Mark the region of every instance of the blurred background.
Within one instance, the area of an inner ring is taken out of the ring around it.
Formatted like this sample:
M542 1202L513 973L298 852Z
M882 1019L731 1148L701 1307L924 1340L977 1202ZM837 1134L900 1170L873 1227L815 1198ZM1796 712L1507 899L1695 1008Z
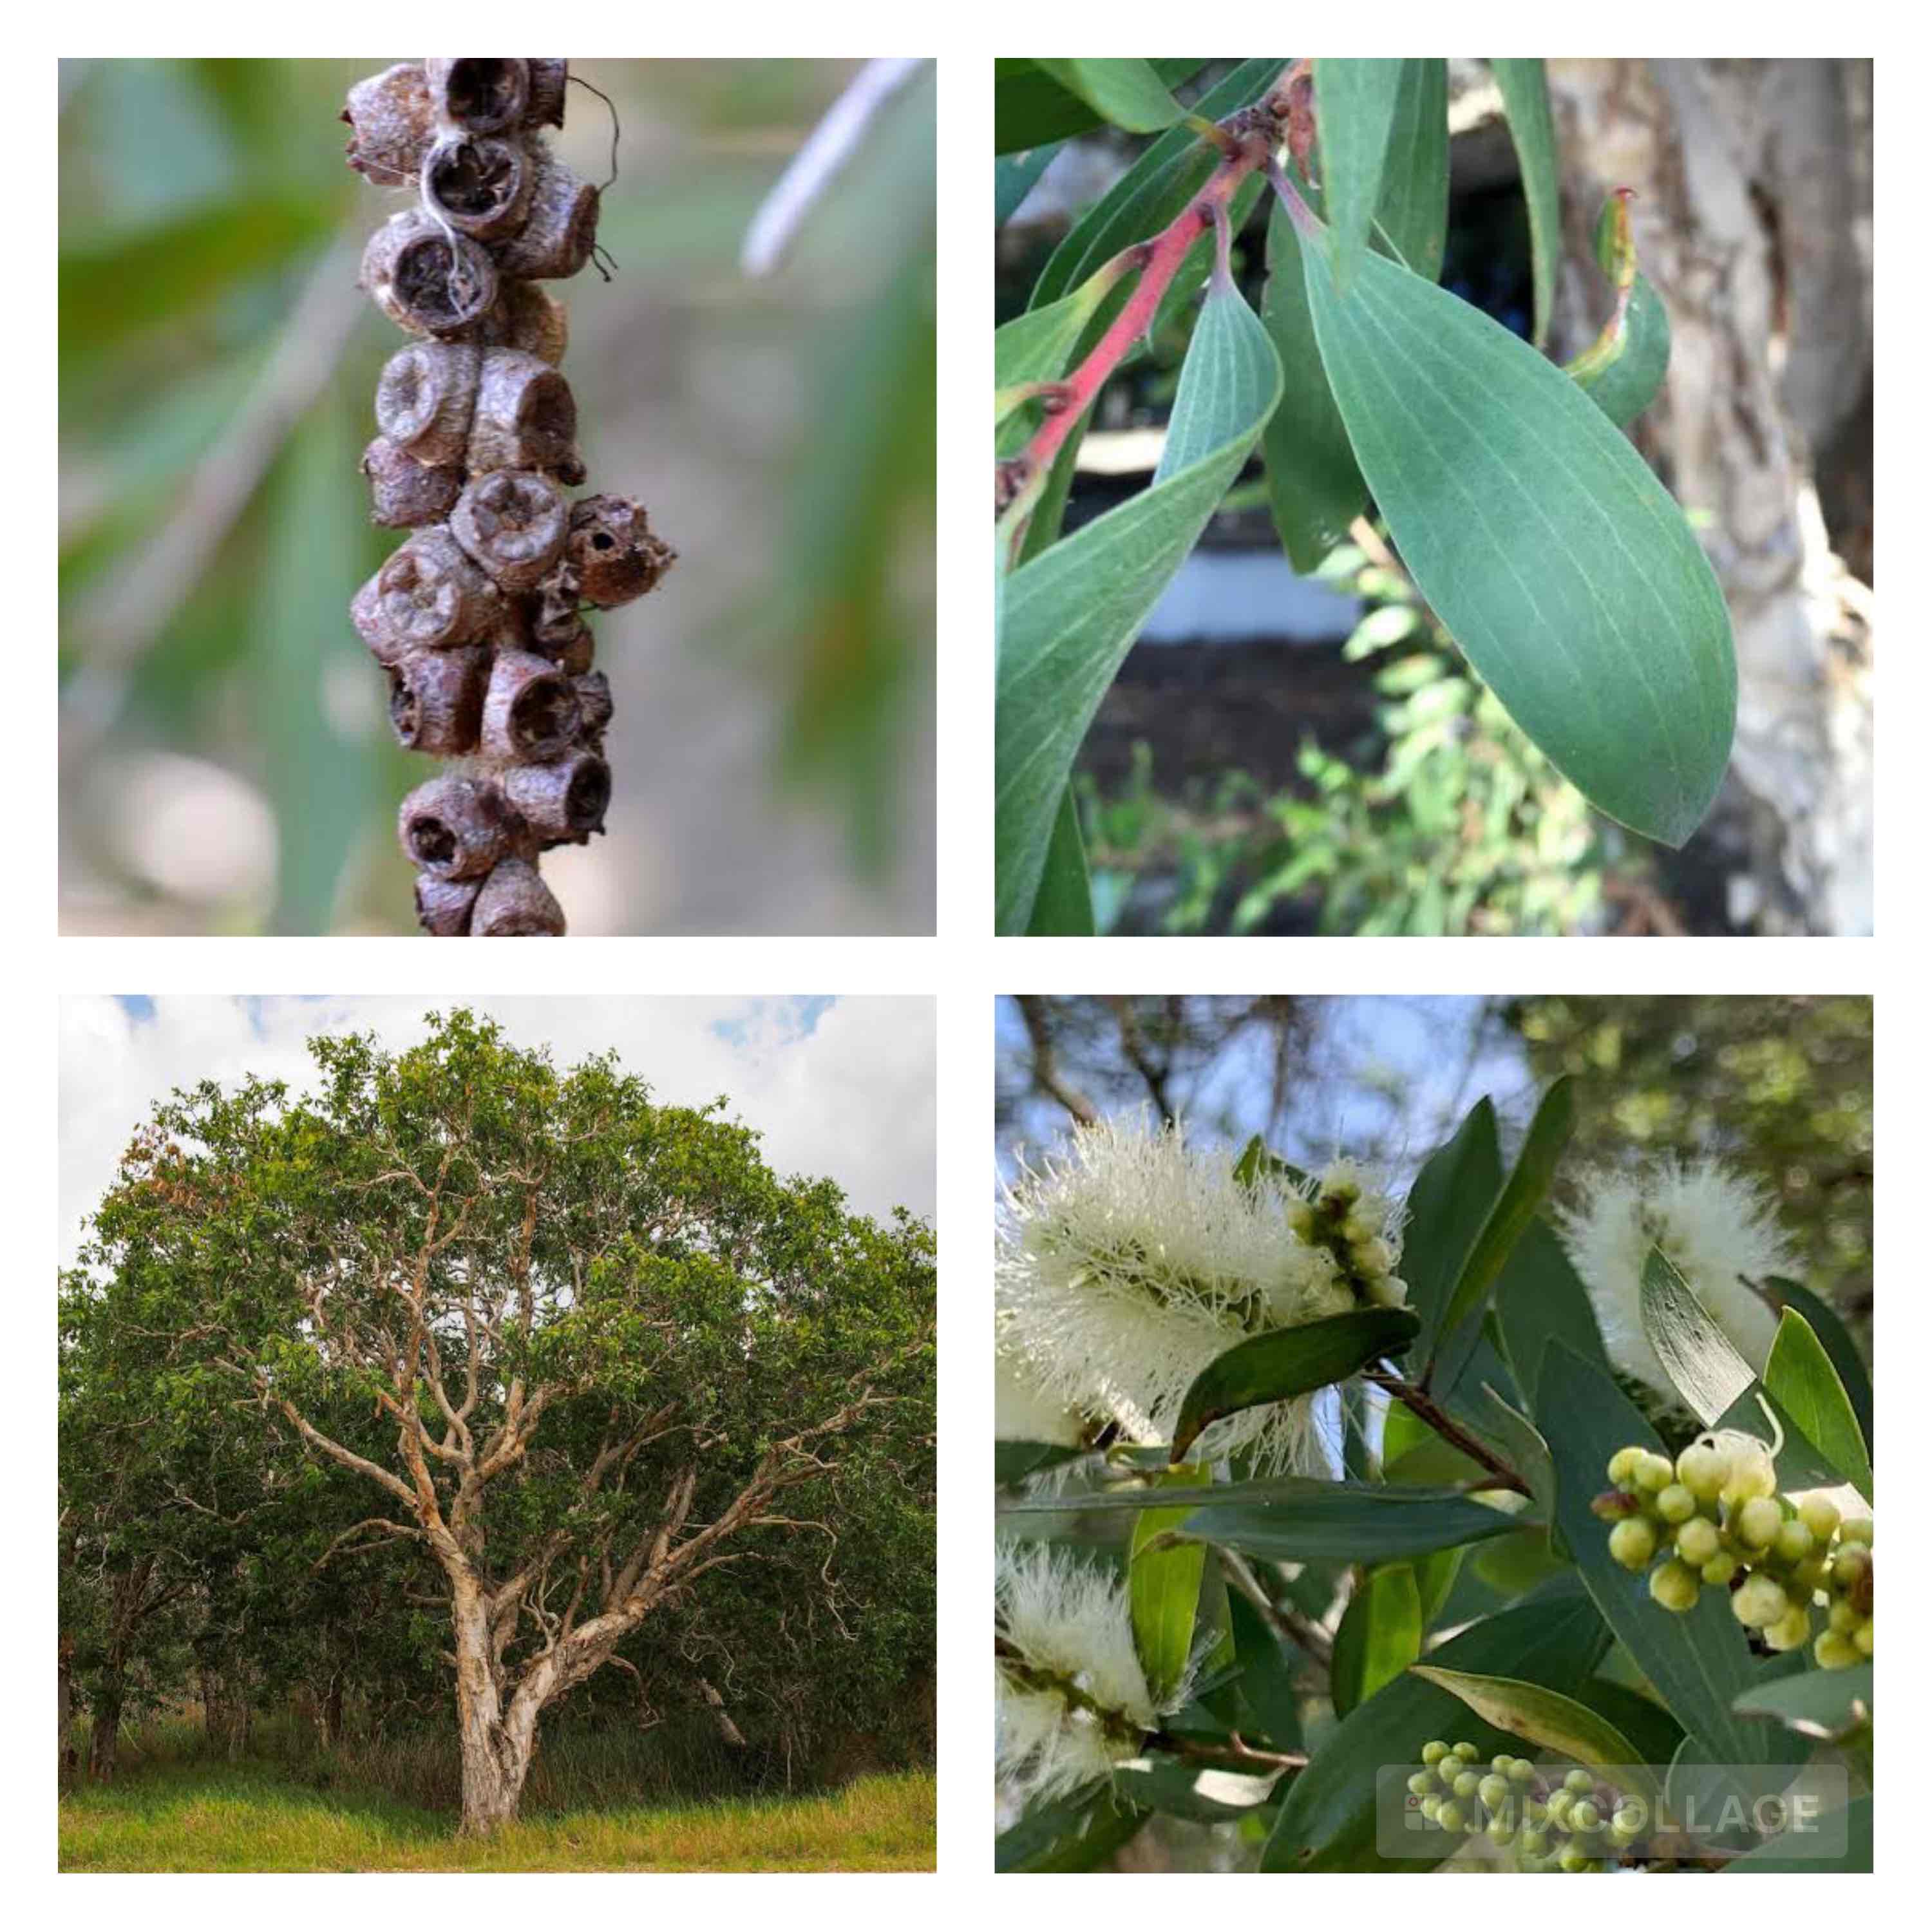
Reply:
M1132 647L1082 748L1075 777L1100 930L1124 933L1652 934L1865 933L1872 924L1872 80L1869 61L1551 60L1546 64L1562 166L1564 251L1548 347L1561 364L1592 342L1608 309L1590 238L1606 193L1629 186L1640 264L1670 311L1674 352L1664 392L1630 432L1696 528L1726 593L1738 652L1739 726L1730 773L1712 814L1681 854L1649 844L1592 812L1481 687L1369 521L1311 578L1296 577L1276 536L1258 460L1238 481ZM1533 304L1527 212L1515 152L1486 63L1450 61L1450 224L1443 285L1527 337ZM1156 462L1193 316L1183 310L1100 397L1066 517L1072 530L1144 488ZM1131 166L1148 141L1108 130L1068 140L995 236L998 319L1016 315L1066 230ZM1264 196L1237 243L1238 278L1259 300L1268 206ZM1190 104L1235 64L1164 62L1196 71L1176 90Z
M864 62L663 61L572 64L614 102L622 134L598 231L615 268L547 286L570 308L568 354L590 488L638 496L681 560L658 590L593 626L616 700L608 836L544 860L574 933L920 933L934 930L934 83L927 62L890 94L770 274L750 280L739 266L746 228L796 152ZM316 933L413 932L410 873L393 833L398 802L436 767L393 745L381 677L348 621L348 600L401 538L370 526L359 461L381 364L405 340L354 286L363 242L409 194L370 188L344 164L347 86L387 61L64 62L59 76L61 928L68 933ZM572 86L557 152L587 179L609 176L613 128L603 102Z
M1225 1144L1232 1162L1253 1134L1297 1165L1316 1167L1340 1150L1392 1168L1404 1192L1417 1168L1484 1094L1495 1102L1506 1147L1519 1145L1540 1094L1561 1074L1576 1077L1577 1126L1557 1180L1558 1197L1593 1164L1717 1155L1770 1191L1799 1256L1801 1282L1836 1307L1868 1349L1871 1326L1872 1002L1865 998L1563 995L1506 998L1431 997L1006 996L997 1005L996 1177L1010 1179L1017 1158L1052 1150L1076 1120L1133 1111L1185 1122L1191 1142Z

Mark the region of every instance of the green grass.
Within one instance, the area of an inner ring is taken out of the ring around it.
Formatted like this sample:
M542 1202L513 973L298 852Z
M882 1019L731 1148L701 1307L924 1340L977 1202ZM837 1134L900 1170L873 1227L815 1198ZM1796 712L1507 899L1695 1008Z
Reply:
M449 1814L414 1807L374 1786L316 1788L283 1763L246 1760L235 1764L157 1762L108 1786L86 1786L62 1793L59 1816L59 1868L64 1871L676 1870L928 1870L935 1868L937 1787L929 1772L865 1776L832 1792L805 1798L730 1799L536 1815L480 1844L457 1838Z

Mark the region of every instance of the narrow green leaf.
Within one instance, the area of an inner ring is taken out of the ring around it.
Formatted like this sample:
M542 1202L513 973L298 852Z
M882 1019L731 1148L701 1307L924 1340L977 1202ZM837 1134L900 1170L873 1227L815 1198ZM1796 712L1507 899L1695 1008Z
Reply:
M1281 1750L1300 1749L1303 1739L1299 1696L1294 1682L1294 1662L1256 1606L1238 1591L1230 1590L1228 1598L1230 1632L1240 1672L1238 1694L1264 1736Z
M1102 120L1126 131L1146 134L1172 126L1184 112L1152 64L1144 59L1038 59L1036 64L1066 91L1090 106Z
M1124 249L1158 232L1179 214L1210 174L1219 156L1214 147L1184 125L1170 129L1158 138L1100 202L1076 224L1048 261L1035 286L1029 306L1039 307L1057 299ZM1195 112L1208 119L1220 119L1260 98L1286 65L1282 60L1261 58L1243 62L1197 103Z
M995 158L994 224L996 230L1004 227L1018 209L1061 149L1062 142L1052 141Z
M1732 1701L1753 1686L1756 1677L1746 1635L1732 1615L1724 1592L1707 1588L1689 1614L1663 1610L1649 1596L1646 1579L1625 1570L1610 1556L1606 1526L1591 1512L1591 1499L1604 1488L1608 1459L1619 1449L1631 1444L1660 1451L1662 1444L1649 1424L1606 1373L1555 1341L1546 1354L1540 1385L1542 1410L1562 1420L1549 1438L1558 1479L1558 1517L1583 1582L1608 1623L1674 1717L1718 1761L1743 1763L1788 1762L1794 1754L1773 1726L1737 1716Z
M1574 1688L1577 1700L1610 1721L1629 1739L1641 1763L1668 1765L1683 1741L1683 1728L1666 1709L1649 1696L1620 1683L1598 1676L1583 1682Z
M1588 1294L1554 1232L1540 1216L1530 1224L1512 1251L1496 1283L1492 1304L1503 1352L1533 1415L1537 1412L1536 1388L1546 1350L1551 1340L1561 1340L1582 1358L1607 1369L1607 1355Z
M1437 1736L1467 1737L1486 1756L1509 1747L1511 1736L1473 1713L1447 1692L1407 1672L1354 1709L1325 1740L1288 1787L1262 1863L1268 1871L1425 1870L1412 1860L1382 1862L1375 1854L1375 1774L1384 1766L1413 1760L1421 1742ZM1522 1679L1557 1686L1574 1683L1594 1670L1610 1642L1609 1634L1588 1599L1567 1579L1538 1598L1477 1623L1431 1654L1432 1664L1472 1672L1508 1671Z
M1375 254L1366 256L1346 300L1303 251L1305 282L1323 362L1360 466L1417 585L1498 698L1557 767L1604 812L1646 836L1680 846L1701 822L1724 776L1734 730L1736 681L1728 616L1713 573L1681 512L1628 442L1568 376L1479 310Z
M1447 62L1437 58L1405 58L1397 63L1402 71L1384 162L1382 190L1376 214L1377 227L1399 260L1417 274L1433 281L1439 272L1446 243L1449 177Z
M1441 1328L1441 1318L1461 1268L1501 1188L1502 1177L1494 1108L1486 1096L1473 1106L1452 1138L1425 1161L1412 1186L1406 1203L1402 1270L1410 1288L1409 1303L1424 1324L1416 1353L1424 1360L1433 1354Z
M1534 307L1534 341L1540 347L1546 340L1562 245L1560 210L1561 169L1543 59L1492 59L1490 64L1502 94L1506 116L1519 160L1530 224Z
M1688 1281L1659 1247L1653 1247L1646 1259L1640 1281L1640 1316L1645 1333L1687 1407L1707 1426L1712 1425L1750 1390L1756 1376L1699 1299Z
M1622 325L1602 356L1585 367L1569 364L1565 370L1616 426L1624 428L1654 400L1666 376L1672 345L1668 314L1649 280L1640 275L1634 286Z
M1406 1309L1366 1309L1252 1336L1222 1354L1198 1376L1186 1394L1175 1428L1172 1455L1179 1462L1203 1430L1215 1420L1261 1404L1287 1400L1343 1380L1377 1356L1400 1352L1413 1341L1419 1327L1416 1317Z
M1330 266L1337 291L1346 294L1366 250L1370 226L1380 196L1383 170L1402 76L1404 64L1399 60L1322 58L1313 63L1322 182L1330 226Z
M1251 1137L1234 1169L1234 1178L1245 1186L1255 1186L1264 1176L1276 1178L1299 1190L1310 1179L1306 1172L1269 1151L1263 1136L1258 1134Z
M1210 287L1183 369L1162 464L1153 486L1015 571L1006 581L1002 617L996 719L996 928L1006 934L1024 930L1037 894L1053 827L1082 738L1148 611L1196 541L1258 436L1280 392L1280 370L1264 332L1232 283Z
M1732 1708L1743 1715L1769 1718L1812 1739L1835 1740L1871 1722L1874 1713L1874 1669L1869 1664L1840 1670L1812 1670L1756 1685L1735 1698Z
M1064 790L1050 839L1042 878L1027 927L1028 936L1093 936L1095 931L1090 879L1075 800L1070 786Z
M1554 1467L1547 1442L1534 1424L1512 1406L1494 1388L1485 1383L1481 1390L1486 1401L1479 1426L1504 1450L1511 1466L1528 1480L1536 1508L1545 1522L1554 1527L1556 1492Z
M1312 1482L1292 1490L1290 1478L1240 1487L1281 1491L1280 1499L1258 1504L1219 1502L1195 1510L1186 1522L1188 1533L1270 1561L1331 1560L1370 1562L1413 1556L1507 1533L1518 1526L1516 1520L1450 1490Z
M1833 1468L1870 1502L1873 1496L1873 1473L1868 1448L1849 1394L1819 1339L1802 1315L1790 1307L1784 1311L1763 1376L1765 1388L1829 1462Z
M1048 70L1048 64L1031 59L998 58L994 62L995 152L1005 154L1089 132L1102 124L1102 116L1089 101L1069 89ZM1163 88L1177 86L1204 64L1198 58L1160 58L1128 64L1147 66Z
M1850 1332L1836 1311L1816 1294L1796 1282L1772 1276L1764 1284L1777 1307L1795 1309L1807 1321L1829 1357L1853 1406L1864 1441L1869 1445L1874 1439L1872 1391L1870 1373Z
M1418 1663L1411 1673L1442 1687L1492 1725L1522 1739L1594 1768L1640 1766L1643 1762L1636 1747L1606 1718L1559 1690L1509 1676L1481 1675Z
M1133 1838L1148 1814L1133 1806L1115 1802L1110 1782L1103 1782L1070 1797L1035 1804L995 1839L994 1861L997 1872L1088 1871L1094 1869Z
M1458 1271L1440 1320L1436 1356L1426 1380L1440 1376L1444 1387L1453 1387L1461 1366L1472 1350L1491 1291L1517 1242L1532 1223L1544 1198L1575 1126L1574 1090L1569 1076L1555 1081L1540 1102L1515 1164L1486 1215Z
M1185 1504L1176 1509L1148 1509L1136 1517L1130 1547L1128 1593L1136 1649L1156 1706L1162 1703L1184 1676L1192 1649L1207 1550L1199 1543L1182 1540L1178 1534L1191 1511ZM1158 1485L1189 1490L1207 1480L1207 1472L1199 1467L1183 1466L1156 1478Z
M1414 1568L1405 1563L1380 1567L1368 1572L1349 1600L1334 1638L1330 1674L1331 1699L1336 1716L1344 1717L1412 1665L1420 1654L1424 1626L1419 1589Z

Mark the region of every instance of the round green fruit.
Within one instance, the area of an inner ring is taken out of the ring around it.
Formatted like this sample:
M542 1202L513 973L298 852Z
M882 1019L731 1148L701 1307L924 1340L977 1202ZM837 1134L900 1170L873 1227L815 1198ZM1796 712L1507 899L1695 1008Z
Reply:
M1868 1659L1874 1655L1874 1619L1867 1617L1852 1634L1852 1640L1855 1647L1862 1656Z
M1774 1652L1781 1652L1800 1648L1810 1639L1811 1621L1809 1608L1801 1605L1791 1609L1784 1616L1766 1628L1763 1633L1767 1646Z
M1812 1554L1815 1540L1810 1530L1799 1520L1783 1521L1777 1531L1772 1546L1774 1556L1782 1564L1796 1565L1805 1561Z
M1408 1791L1419 1797L1426 1796L1436 1790L1436 1780L1432 1772L1426 1770L1412 1774L1406 1780Z
M1805 1498L1798 1506L1799 1519L1816 1540L1822 1541L1828 1539L1839 1527L1840 1512L1828 1498L1819 1495Z
M1676 1524L1685 1522L1697 1513L1697 1500L1688 1487L1679 1482L1671 1483L1658 1493L1654 1506L1658 1514L1668 1523Z
M1672 1558L1658 1565L1650 1574L1648 1591L1654 1601L1664 1608L1679 1613L1687 1613L1696 1606L1700 1588L1698 1576L1682 1563Z
M1775 1501L1769 1498L1754 1497L1743 1502L1735 1512L1732 1524L1739 1540L1749 1548L1759 1549L1767 1547L1778 1535L1784 1519Z
M1853 1642L1834 1632L1828 1630L1820 1636L1814 1647L1814 1655L1820 1667L1828 1670L1849 1668L1864 1660Z
M1480 1790L1481 1780L1478 1774L1466 1771L1454 1778L1452 1789L1456 1798L1467 1802L1475 1798Z
M1615 1561L1631 1571L1640 1571L1646 1568L1657 1550L1657 1535L1648 1519L1638 1516L1617 1523L1611 1531L1608 1540L1609 1551Z
M1773 1578L1761 1571L1752 1574L1733 1594L1731 1600L1732 1611L1739 1622L1748 1628L1765 1628L1775 1623L1792 1608L1784 1588Z
M1721 1540L1717 1526L1705 1516L1694 1516L1679 1526L1675 1539L1677 1555L1688 1564L1700 1569L1719 1556Z
M1460 1805L1452 1799L1444 1802L1440 1804L1436 1822L1445 1832L1457 1832L1462 1828L1465 1821L1465 1814Z
M1581 1795L1588 1793L1594 1790L1594 1780L1588 1771L1580 1767L1571 1769L1566 1775L1564 1780L1564 1788L1574 1794Z
M1478 1788L1478 1793L1484 1805L1492 1810L1498 1810L1508 1802L1511 1795L1510 1787L1506 1777L1493 1773L1482 1779Z
M1842 1544L1862 1545L1869 1550L1873 1542L1874 1525L1870 1518L1847 1520L1840 1526L1839 1534Z
M1676 1462L1677 1480L1700 1502L1716 1501L1730 1478L1731 1458L1714 1442L1699 1442L1694 1443L1681 1453Z
M1632 1445L1620 1450L1612 1456L1606 1467L1606 1475L1610 1483L1620 1488L1629 1487L1634 1484L1636 1473L1648 1452L1639 1445Z
M1721 1552L1702 1567L1700 1574L1704 1584L1720 1587L1727 1586L1735 1576L1738 1566L1736 1561L1727 1554Z
M1434 1766L1450 1754L1450 1746L1443 1741L1433 1740L1424 1744L1420 1755L1424 1766Z
M1637 1490L1652 1492L1660 1492L1674 1482L1675 1471L1669 1459L1652 1452L1645 1452L1634 1474L1633 1484Z

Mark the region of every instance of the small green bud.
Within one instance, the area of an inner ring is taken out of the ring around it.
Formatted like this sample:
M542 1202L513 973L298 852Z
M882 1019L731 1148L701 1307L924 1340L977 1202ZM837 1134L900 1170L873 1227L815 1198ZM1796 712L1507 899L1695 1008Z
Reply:
M1461 1830L1465 1821L1465 1814L1461 1806L1452 1798L1440 1804L1436 1822L1444 1831L1454 1832Z
M1695 1516L1678 1526L1675 1540L1678 1556L1690 1565L1700 1569L1720 1554L1720 1538L1717 1526L1706 1517Z
M1595 1803L1588 1798L1580 1798L1571 1810L1570 1822L1573 1833L1586 1834L1598 1830L1602 1822L1601 1814Z
M1840 1527L1839 1534L1841 1542L1845 1544L1860 1544L1869 1550L1873 1542L1874 1523L1870 1518L1846 1520Z
M1784 1519L1776 1502L1769 1498L1754 1498L1743 1502L1736 1511L1732 1522L1739 1539L1748 1547L1760 1549L1768 1546L1777 1536Z
M1636 1472L1648 1453L1640 1445L1632 1445L1620 1450L1613 1455L1607 1465L1606 1474L1610 1481L1618 1488L1628 1488L1634 1484Z
M1564 1872L1578 1873L1593 1870L1597 1868L1596 1862L1582 1846L1573 1840L1564 1846L1558 1858L1559 1866Z
M1506 1774L1513 1760L1508 1754L1500 1754L1492 1757L1490 1762L1492 1771L1499 1774Z
M1315 1220L1314 1209L1310 1203L1298 1196L1291 1198L1285 1210L1285 1218L1290 1231L1305 1242L1313 1232Z
M1820 1546L1809 1556L1794 1566L1791 1571L1791 1580L1798 1590L1808 1594L1821 1587L1829 1574L1830 1560Z
M1408 1791L1419 1797L1425 1796L1436 1790L1436 1781L1432 1772L1424 1770L1411 1774L1407 1781Z
M1459 1741L1453 1747L1453 1754L1466 1764L1473 1762L1478 1755L1478 1749L1473 1744L1465 1741Z
M1549 1823L1560 1828L1567 1829L1570 1811L1575 1802L1574 1795L1566 1789L1559 1788L1552 1792L1546 1804L1546 1815Z
M1527 1826L1521 1832L1517 1842L1520 1852L1525 1857L1538 1858L1547 1854L1550 1838L1546 1832L1534 1826Z
M1839 1634L1828 1630L1820 1636L1814 1647L1814 1655L1820 1667L1828 1670L1840 1670L1852 1666L1863 1660L1854 1642Z
M1608 1547L1613 1560L1628 1569L1638 1572L1646 1568L1656 1551L1657 1536L1648 1520L1640 1516L1618 1522L1610 1533Z
M1869 1660L1874 1654L1874 1619L1868 1616L1852 1634L1854 1646L1862 1656Z
M1594 1780L1587 1770L1580 1767L1571 1769L1566 1775L1564 1780L1564 1788L1573 1793L1580 1795L1589 1792L1594 1790Z
M1811 1620L1809 1609L1803 1605L1795 1606L1774 1623L1767 1626L1763 1633L1767 1646L1774 1652L1781 1652L1800 1648L1809 1640L1811 1633Z
M1475 1798L1480 1790L1481 1780L1474 1772L1466 1771L1454 1778L1452 1787L1456 1798L1466 1802Z
M1432 1767L1450 1754L1450 1746L1442 1740L1433 1740L1424 1744L1421 1754L1423 1764Z
M1852 1635L1862 1620L1856 1610L1846 1600L1841 1598L1833 1602L1829 1607L1827 1617L1828 1628L1833 1632L1848 1636Z
M1550 1808L1544 1801L1532 1797L1526 1797L1523 1804L1523 1814L1526 1821L1532 1824L1540 1825L1548 1820L1550 1816Z
M1799 1519L1820 1542L1828 1540L1838 1528L1840 1516L1838 1508L1827 1498L1820 1495L1806 1497L1798 1506Z
M1599 1492L1591 1499L1590 1510L1601 1520L1614 1524L1643 1514L1644 1502L1640 1496L1628 1490L1612 1489Z
M1672 1482L1663 1489L1657 1496L1654 1505L1656 1511L1667 1523L1683 1523L1697 1513L1697 1500L1690 1490L1681 1483Z
M1802 1520L1784 1520L1778 1528L1772 1546L1774 1554L1780 1562L1791 1565L1802 1562L1810 1555L1815 1541L1812 1533Z
M1792 1608L1785 1592L1776 1580L1760 1570L1748 1577L1733 1594L1731 1601L1733 1614L1747 1628L1765 1628L1775 1623Z
M1507 1774L1514 1783L1527 1784L1533 1780L1534 1775L1534 1767L1527 1759L1516 1757L1509 1761Z
M1658 1565L1651 1574L1648 1591L1654 1601L1666 1610L1682 1614L1690 1612L1696 1604L1700 1588L1698 1576L1684 1564L1672 1558Z
M1419 1807L1420 1814L1426 1821L1432 1823L1438 1822L1443 1801L1439 1796L1432 1795L1423 1798Z
M1494 1773L1481 1780L1478 1787L1478 1795L1484 1805L1492 1810L1498 1810L1508 1802L1512 1793L1507 1778Z
M1715 1502L1730 1478L1731 1457L1715 1443L1694 1442L1680 1454L1676 1463L1677 1479L1700 1502Z
M1516 1838L1518 1827L1513 1820L1501 1816L1492 1818L1486 1828L1486 1835L1491 1841L1498 1845L1508 1845Z
M1673 1484L1675 1471L1668 1458L1652 1452L1645 1452L1634 1474L1634 1486L1641 1491L1658 1492Z
M1849 1589L1861 1581L1870 1569L1872 1559L1869 1547L1856 1544L1841 1547L1831 1564L1831 1581L1840 1588Z

